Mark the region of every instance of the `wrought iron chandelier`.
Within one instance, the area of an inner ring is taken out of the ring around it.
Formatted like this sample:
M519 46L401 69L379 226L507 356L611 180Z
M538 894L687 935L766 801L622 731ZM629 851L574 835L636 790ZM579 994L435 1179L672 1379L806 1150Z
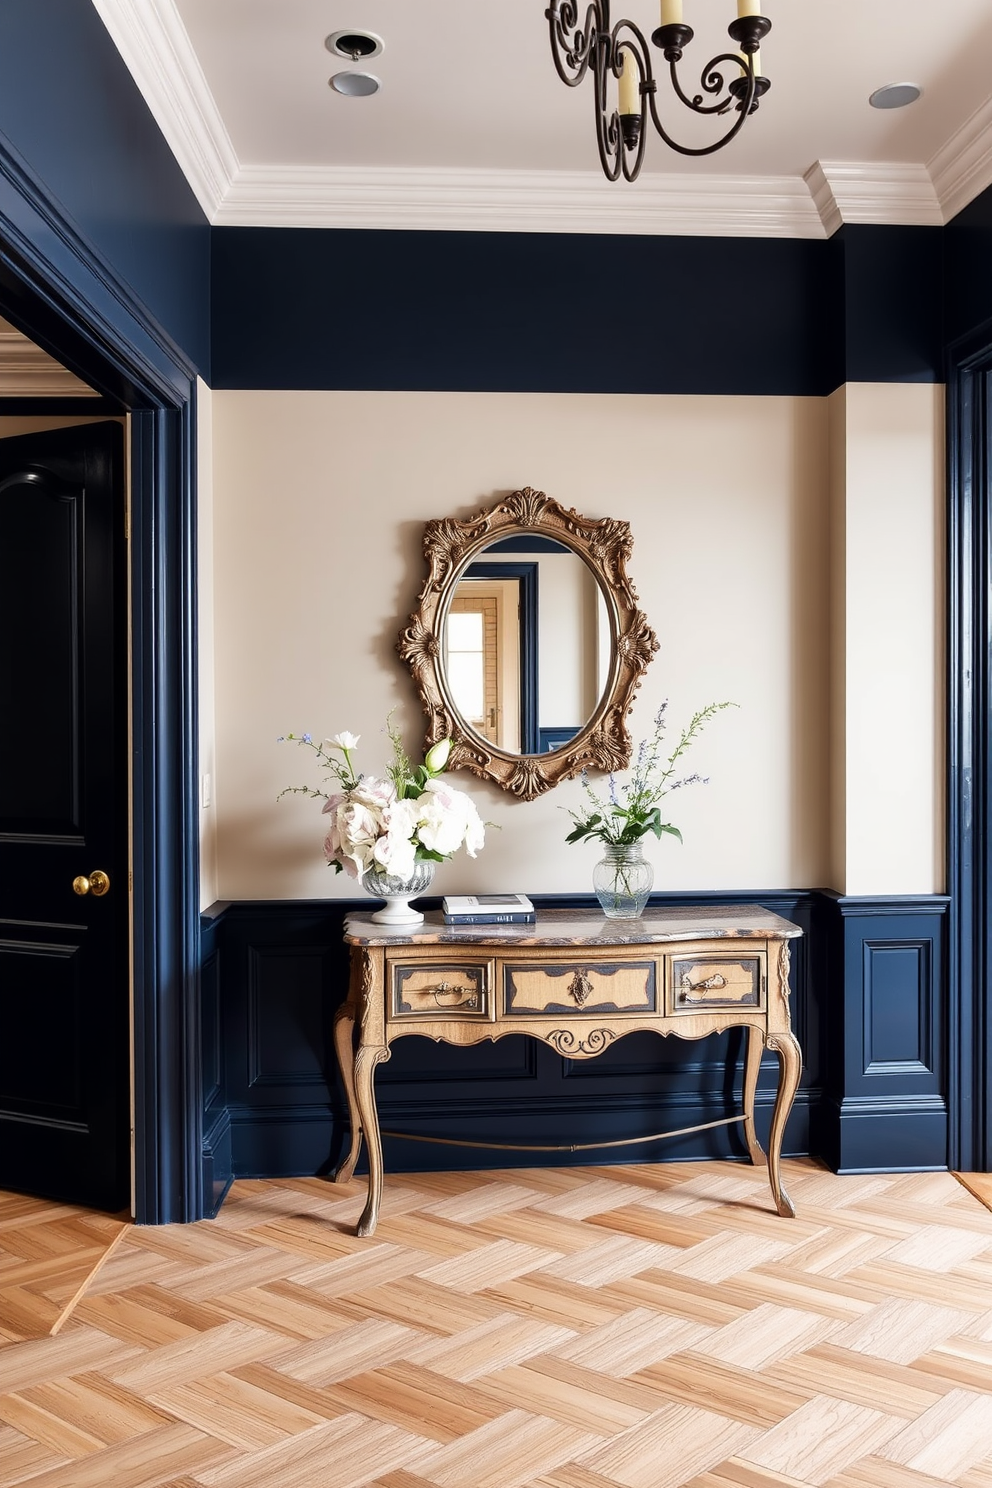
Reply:
M701 92L690 95L683 90L678 77L678 64L695 33L682 19L682 0L661 0L661 23L650 38L669 64L672 88L680 102L697 115L735 115L729 127L716 142L698 147L680 144L668 133L659 116L649 46L637 25L625 19L610 27L610 0L586 0L585 24L579 25L579 9L584 0L557 0L544 12L549 22L552 53L558 75L570 87L580 84L590 70L593 76L597 140L602 168L609 180L635 180L640 172L644 153L648 113L660 137L671 149L688 156L709 155L732 141L771 84L760 72L760 44L771 28L771 22L759 13L760 0L737 0L738 16L727 29L739 51L720 53L707 63L700 77ZM607 100L612 78L617 81L617 102L614 106ZM726 84L721 69L726 64L735 71Z

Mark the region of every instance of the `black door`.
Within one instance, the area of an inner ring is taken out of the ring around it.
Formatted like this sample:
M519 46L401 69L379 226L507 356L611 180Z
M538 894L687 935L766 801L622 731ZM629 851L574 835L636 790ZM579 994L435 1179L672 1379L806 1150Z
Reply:
M127 643L125 504L123 427L102 423L0 440L0 1186L113 1210L126 1206L130 1192Z

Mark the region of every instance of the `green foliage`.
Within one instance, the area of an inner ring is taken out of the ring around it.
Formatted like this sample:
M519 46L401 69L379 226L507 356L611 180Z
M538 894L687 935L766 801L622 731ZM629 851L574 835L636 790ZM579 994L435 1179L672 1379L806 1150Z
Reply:
M711 703L694 714L672 751L665 756L663 743L667 703L662 704L655 717L653 735L639 745L629 779L621 784L612 772L608 780L608 793L605 798L592 787L586 770L580 779L589 805L584 813L569 808L574 827L565 840L570 843L594 839L613 846L632 844L652 832L659 840L664 833L682 840L679 829L662 819L659 803L669 793L689 785L706 782L698 773L674 779L676 766L707 722L720 710L738 705L732 702Z

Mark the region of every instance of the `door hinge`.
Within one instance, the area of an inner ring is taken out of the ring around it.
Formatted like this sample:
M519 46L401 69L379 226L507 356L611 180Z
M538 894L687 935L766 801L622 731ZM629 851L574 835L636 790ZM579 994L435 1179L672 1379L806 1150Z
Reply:
M125 540L130 541L130 514L128 509L125 509L124 518L124 532Z

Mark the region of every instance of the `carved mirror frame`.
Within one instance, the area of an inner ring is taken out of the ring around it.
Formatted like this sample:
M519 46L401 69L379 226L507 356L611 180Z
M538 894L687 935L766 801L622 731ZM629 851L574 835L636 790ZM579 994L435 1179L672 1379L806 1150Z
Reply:
M607 771L623 769L629 764L632 744L625 720L642 677L659 644L637 602L637 595L625 569L633 547L629 523L613 518L590 519L564 507L544 493L528 487L511 494L465 520L443 519L426 522L422 546L429 570L409 622L397 641L397 651L410 667L427 719L425 749L448 736L454 741L448 767L466 769L529 801L585 768ZM465 569L492 542L519 535L538 535L561 543L582 558L599 583L612 629L610 675L592 716L571 740L547 754L514 754L491 744L463 725L453 702L442 669L444 624L454 590Z

